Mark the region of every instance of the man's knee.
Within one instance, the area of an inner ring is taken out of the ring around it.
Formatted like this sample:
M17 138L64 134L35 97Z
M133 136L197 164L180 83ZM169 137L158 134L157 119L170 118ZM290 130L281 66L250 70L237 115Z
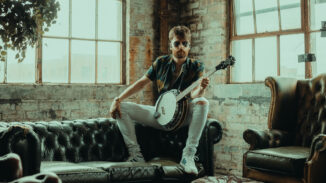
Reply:
M201 97L197 99L195 103L196 104L204 106L204 105L208 105L209 103L207 99L203 97Z

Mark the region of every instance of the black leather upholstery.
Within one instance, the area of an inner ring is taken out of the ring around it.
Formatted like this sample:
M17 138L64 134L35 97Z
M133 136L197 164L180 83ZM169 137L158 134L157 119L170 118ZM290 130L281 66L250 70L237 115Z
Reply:
M187 137L188 127L182 128L176 132L166 132L147 127L140 125L136 125L136 130L138 141L140 144L142 153L147 161L146 163L133 163L123 162L128 156L128 152L126 148L122 137L114 119L94 119L67 121L33 122L11 123L11 125L18 124L30 128L37 134L39 141L41 167L41 171L51 171L56 173L61 178L63 182L86 182L137 181L147 181L171 179L176 181L195 177L188 177L183 171L179 164L183 148ZM197 151L199 156L198 166L200 176L213 174L213 145L221 139L222 133L222 129L219 123L215 120L209 119L200 141L200 144Z
M265 83L271 90L271 101L268 119L268 130L260 131L253 129L246 130L243 134L243 138L250 146L250 150L244 154L243 165L243 176L246 177L269 182L326 182L326 174L323 172L326 167L326 137L325 133L326 121L326 74L321 74L314 78L306 80L298 80L294 78L274 77L270 77L266 78Z

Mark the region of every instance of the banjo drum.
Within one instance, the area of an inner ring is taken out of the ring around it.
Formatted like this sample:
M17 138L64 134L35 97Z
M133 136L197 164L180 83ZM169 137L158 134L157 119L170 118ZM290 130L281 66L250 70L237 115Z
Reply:
M180 126L181 127L184 122L188 112L188 108L189 104L188 100L184 97L189 93L197 86L200 84L201 77L182 92L178 91L180 90L174 89L170 90L162 94L158 99L155 105L155 112L154 117L159 124L159 125L163 126L164 130L171 131L177 130ZM214 69L203 76L202 78L210 76L218 70L224 69L228 67L228 66L232 66L235 62L235 58L233 56L229 56L226 60L217 65Z

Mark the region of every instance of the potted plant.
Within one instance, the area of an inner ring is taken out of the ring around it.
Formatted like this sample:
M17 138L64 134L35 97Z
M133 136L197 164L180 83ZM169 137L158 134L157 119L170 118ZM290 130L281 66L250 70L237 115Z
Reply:
M35 46L38 41L41 37L44 31L48 31L50 26L56 23L57 13L60 9L59 3L54 0L0 0L0 60L4 62L7 53L7 49L11 49L17 51L16 58L18 62L22 62L25 57L25 51L28 46Z

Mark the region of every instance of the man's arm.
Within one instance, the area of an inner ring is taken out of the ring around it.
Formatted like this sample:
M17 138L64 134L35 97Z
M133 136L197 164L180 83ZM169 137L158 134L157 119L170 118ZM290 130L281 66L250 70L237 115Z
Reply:
M201 97L205 94L205 90L206 88L209 84L209 78L205 77L207 78L202 78L201 81L200 85L199 85L192 90L190 94L190 97L193 98Z
M151 82L151 81L145 74L144 76L131 85L126 89L117 97L114 99L112 103L110 108L110 112L111 116L115 119L118 117L122 118L121 117L120 106L120 102L125 99L138 92L144 88L147 84Z
M127 98L143 89L147 84L151 82L151 81L148 77L144 75L144 76L131 85L120 94L118 98L119 98L120 102L121 101Z

